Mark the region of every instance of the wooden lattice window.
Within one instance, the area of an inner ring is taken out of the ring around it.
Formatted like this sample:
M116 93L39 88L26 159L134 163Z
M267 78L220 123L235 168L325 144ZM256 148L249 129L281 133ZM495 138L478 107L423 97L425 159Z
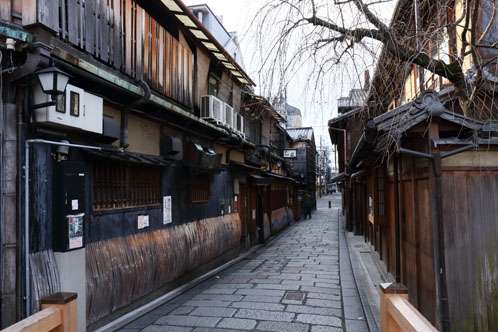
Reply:
M124 208L143 206L156 205L161 204L161 168L157 166L104 159L95 159L93 166L93 210Z
M205 203L209 201L210 194L209 177L207 176L200 176L191 180L189 184L189 195L191 203Z

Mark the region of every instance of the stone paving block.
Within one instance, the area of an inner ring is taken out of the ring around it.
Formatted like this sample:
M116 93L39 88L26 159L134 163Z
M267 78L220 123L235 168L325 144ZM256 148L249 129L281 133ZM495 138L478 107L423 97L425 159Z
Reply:
M314 282L310 281L302 280L283 280L282 279L281 284L286 285L291 285L308 286L314 286Z
M219 328L197 328L192 331L193 332L248 332L251 330L242 330Z
M190 300L185 303L186 306L210 307L214 306L215 307L228 307L231 303L231 301L218 301L200 300Z
M300 280L301 276L300 274L282 273L281 274L275 275L270 275L269 278L272 279L279 279L296 280Z
M284 305L275 303L250 302L235 302L230 305L230 307L242 309L254 309L267 310L280 311L284 311L285 307Z
M251 279L249 282L252 284L279 284L280 282L280 280L272 279Z
M280 303L280 302L282 299L282 297L278 296L260 296L248 295L243 298L243 301L256 302L275 303Z
M298 290L300 286L299 285L281 284L259 284L254 288L259 289L263 289L282 290Z
M191 316L187 316L169 315L163 317L156 321L156 325L170 325L192 327L215 327L216 325L221 319L220 317L207 317Z
M172 315L186 315L193 311L196 308L194 307L182 306L178 308L171 312Z
M233 315L236 311L236 309L227 308L221 307L199 307L197 308L189 314L195 316L223 317L232 317Z
M342 317L342 309L323 307L316 307L301 305L288 305L285 310L289 312L300 313L312 314L321 315L327 315L331 316Z
M241 289L236 291L236 294L244 295L263 296L283 296L285 292L286 291L280 290L276 290L256 289Z
M262 310L246 309L240 309L235 315L235 317L240 318L246 318L260 320L278 321L283 322L291 322L295 315L294 313L282 312Z
M340 295L340 289L336 289L319 287L302 286L301 289L308 292L321 293L336 295Z
M281 332L285 331L286 332L307 332L309 328L309 326L305 324L295 323L276 322L272 321L263 321L258 324L257 329L262 331Z
M193 301L200 300L220 301L239 301L244 297L241 295L226 295L206 294L199 294L192 299Z
M217 327L224 328L238 329L247 330L252 330L256 326L257 322L256 320L247 319L231 318L224 318L218 325Z
M312 332L343 332L343 329L341 328L332 327L328 326L312 326L311 331ZM355 330L351 330L351 332L358 332Z
M225 295L229 295L233 294L236 290L237 289L219 288L212 288L202 291L202 294L210 294Z
M140 331L143 332L191 332L193 328L183 327L173 326L155 325L151 325Z
M341 300L341 296L339 295L328 294L318 293L314 293L310 292L307 297L313 299L330 300L339 301Z
M340 318L328 316L321 315L307 314L298 314L296 320L297 321L305 323L320 325L325 325L329 326L342 327L342 319Z
M341 308L342 306L341 302L340 301L324 300L316 299L312 299L308 298L306 302L307 305L317 306L324 307Z
M248 288L252 288L255 286L250 283L217 283L212 286L213 288L230 289L237 289Z

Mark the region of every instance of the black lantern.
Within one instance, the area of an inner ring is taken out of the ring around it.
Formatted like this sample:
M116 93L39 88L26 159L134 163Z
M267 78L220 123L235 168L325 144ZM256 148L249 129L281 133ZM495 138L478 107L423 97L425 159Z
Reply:
M57 95L63 94L66 88L70 75L61 70L56 67L51 63L50 67L34 72L37 76L41 86L43 92L52 96L52 100L55 100Z

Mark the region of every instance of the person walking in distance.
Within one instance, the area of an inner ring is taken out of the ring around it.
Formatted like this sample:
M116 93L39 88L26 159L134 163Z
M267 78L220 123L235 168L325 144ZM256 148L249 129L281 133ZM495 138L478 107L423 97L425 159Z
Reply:
M311 219L311 198L308 192L304 195L303 202L304 218L307 219L309 215L309 219Z

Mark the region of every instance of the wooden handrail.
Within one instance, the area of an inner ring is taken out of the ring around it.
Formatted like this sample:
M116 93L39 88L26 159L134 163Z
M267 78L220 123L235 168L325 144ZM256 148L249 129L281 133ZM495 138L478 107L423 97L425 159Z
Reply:
M61 309L54 307L49 307L5 329L1 331L4 332L47 332L52 330L61 325L62 320L62 316Z
M42 300L42 310L7 328L1 331L0 332L73 332L77 332L77 313L76 308L77 294L73 293L57 293Z
M381 332L401 331L408 332L435 332L439 331L408 301L408 289L402 285L398 284L386 283L388 284L381 284L380 287Z

